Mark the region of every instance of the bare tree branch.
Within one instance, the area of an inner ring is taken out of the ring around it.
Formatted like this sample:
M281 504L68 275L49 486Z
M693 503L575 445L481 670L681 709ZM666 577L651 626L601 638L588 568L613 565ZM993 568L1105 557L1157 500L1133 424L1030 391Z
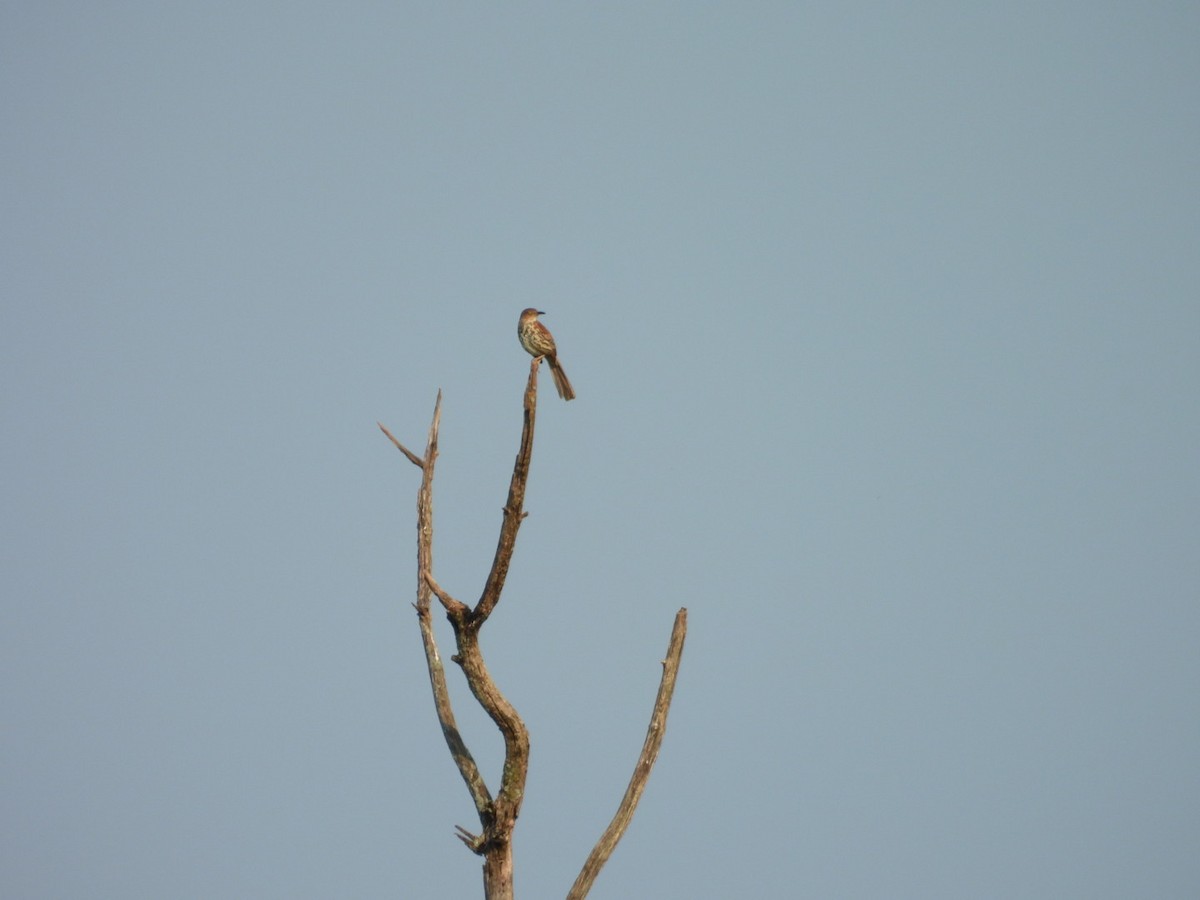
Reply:
M456 825L456 836L475 853L483 857L485 896L490 900L513 900L512 834L523 802L529 762L529 733L517 712L497 687L486 666L479 645L479 633L500 600L524 515L524 500L533 447L540 357L532 360L523 401L523 426L494 559L479 600L473 608L456 599L440 586L433 573L433 515L432 486L437 455L441 405L439 392L423 458L406 449L382 424L378 425L395 447L423 471L418 498L418 580L416 609L437 713L446 743L474 802L482 828L478 835ZM458 730L433 629L431 597L437 596L453 629L457 652L451 659L461 667L473 695L501 731L506 749L500 789L493 798ZM629 786L613 820L590 855L568 897L583 898L630 823L661 746L686 632L687 609L681 609L676 617L659 690L646 740Z
M381 423L380 428L396 447L423 470L422 482L418 497L418 588L417 611L437 712L448 747L471 794L483 829L478 836L458 826L458 837L476 853L484 856L485 889L488 900L512 900L512 832L523 801L529 755L529 736L523 721L495 684L485 664L478 643L479 631L500 599L521 521L534 435L539 358L532 361L523 401L523 429L494 560L479 602L473 610L440 587L432 572L432 484L436 459L441 397L439 393L424 459L408 451ZM442 603L455 634L457 653L452 659L461 666L473 695L499 728L505 742L505 759L499 793L493 800L457 728L432 627L430 598L435 594Z
M687 609L682 607L676 615L663 668L663 673L643 748L624 796L611 822L596 844L567 896L567 900L582 900L589 892L600 870L608 860L630 823L658 755L665 732L666 724L686 635L687 621Z
M401 444L382 423L377 422L378 426L397 448L415 465L424 469L424 460L414 454ZM439 406L440 404L440 390L439 392Z
M465 613L458 607L446 609L455 633L458 651L455 660L462 667L472 693L500 730L505 744L505 758L500 788L493 806L491 820L483 822L485 831L479 836L477 852L485 853L485 884L512 882L511 835L523 802L529 755L528 731L515 709L500 692L487 669L478 645L479 631L498 602L507 574L520 524L524 518L523 503L532 451L536 414L538 360L534 359L531 364L523 402L523 426L519 451L515 463L495 558L480 600L473 611Z
M496 686L487 669L478 645L478 630L473 627L460 628L456 625L455 629L458 649L456 660L463 669L472 693L502 733L505 745L505 756L500 789L492 808L492 820L484 822L481 849L485 850L491 846L508 847L523 800L529 760L529 739L526 727L514 708Z
M474 610L474 617L480 625L487 619L498 602L505 582L515 545L518 530L525 516L523 504L532 452L536 413L538 371L541 359L536 358L531 361L530 371L523 402L523 427L519 451L515 462L507 501L503 511L504 518L493 563L480 598Z
M422 480L418 495L418 580L416 609L436 711L446 743L470 793L481 820L490 819L493 800L476 763L461 737L453 711L443 666L433 630L431 613L432 549L433 519L432 486L437 455L442 396L439 390L423 459L417 457L408 450L379 422L380 427L393 444L422 470Z
M441 588L434 578L433 573L426 573L425 580L428 586L438 598L448 612L454 611L458 615L464 617L469 616L469 609L466 605L454 598Z

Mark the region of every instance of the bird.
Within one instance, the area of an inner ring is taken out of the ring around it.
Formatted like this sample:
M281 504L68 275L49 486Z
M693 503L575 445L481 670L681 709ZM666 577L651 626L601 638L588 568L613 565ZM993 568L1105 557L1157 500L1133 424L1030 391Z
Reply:
M555 341L548 329L538 321L538 316L546 313L534 308L526 308L520 315L518 327L518 337L523 348L535 358L545 358L549 366L559 396L566 402L575 398L575 393L564 370L558 362Z

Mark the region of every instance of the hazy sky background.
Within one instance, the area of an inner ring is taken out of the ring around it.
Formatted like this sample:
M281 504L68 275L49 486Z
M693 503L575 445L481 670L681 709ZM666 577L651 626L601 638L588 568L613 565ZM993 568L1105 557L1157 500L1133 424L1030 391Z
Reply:
M689 607L690 631L664 749L634 823L591 895L597 898L1182 898L1200 895L1200 7L1192 3L733 4L85 3L8 3L0 14L2 129L2 708L0 892L11 898L459 898L481 896L479 865L452 832L478 823L436 725L414 616L416 471L375 429L380 419L413 448L422 446L437 389L445 393L436 498L436 575L450 592L476 598L490 563L517 441L527 360L514 335L522 307L544 308L579 399L566 405L544 389L525 521L506 593L482 640L493 674L531 728L533 763L515 845L519 897L562 897L618 802L643 738L674 611ZM502 744L451 670L461 723L494 787Z

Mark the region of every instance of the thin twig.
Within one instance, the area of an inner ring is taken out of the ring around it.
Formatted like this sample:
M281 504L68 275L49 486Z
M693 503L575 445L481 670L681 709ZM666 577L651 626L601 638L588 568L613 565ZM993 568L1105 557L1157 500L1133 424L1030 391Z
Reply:
M415 465L424 469L424 461L418 457L401 444L381 422L377 422L378 426L397 448ZM439 393L439 401L440 399L440 391Z
M668 715L686 635L687 621L687 609L681 607L675 618L666 657L663 661L663 673L643 748L624 796L611 822L596 844L567 896L567 900L582 900L590 890L600 870L608 860L630 823L657 757L665 732Z
M425 578L426 584L438 598L448 612L454 611L460 615L464 616L469 613L469 609L466 605L454 598L439 585L434 578L431 572L425 572Z
M466 846L474 852L478 853L481 845L481 836L474 834L461 826L457 825L455 827L456 835Z

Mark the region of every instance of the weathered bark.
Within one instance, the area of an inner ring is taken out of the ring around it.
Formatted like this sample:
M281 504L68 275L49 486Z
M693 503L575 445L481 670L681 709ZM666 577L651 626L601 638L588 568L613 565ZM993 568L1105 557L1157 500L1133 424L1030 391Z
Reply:
M423 457L406 449L382 424L378 425L392 442L423 473L417 501L417 615L436 712L445 741L472 798L481 827L478 835L456 825L457 837L482 858L486 900L513 900L512 836L523 800L529 760L529 736L523 721L492 680L479 646L479 632L499 602L525 512L523 506L533 447L539 359L533 359L523 399L523 427L494 558L479 599L473 608L453 597L439 585L433 574L433 511L432 490L441 413L441 395L439 391ZM499 792L494 799L458 730L432 623L431 598L436 595L452 627L457 648L452 660L461 667L471 692L501 731L505 746L505 757ZM628 825L660 748L686 630L686 610L678 611L649 732L633 778L615 818L591 854L569 897L583 897Z
M381 423L379 427L402 453L423 471L418 498L418 577L416 610L437 714L448 747L472 798L482 828L478 835L458 826L458 836L472 851L484 857L485 896L490 900L511 900L513 893L512 833L523 802L529 755L528 731L513 706L505 698L488 672L478 641L479 631L499 602L515 546L517 532L525 516L523 506L534 437L539 359L532 361L523 401L523 430L503 517L496 553L479 601L473 609L441 589L433 574L433 518L432 485L436 460L441 398L439 392L423 458L406 449ZM472 693L500 730L505 744L505 759L499 792L494 800L458 730L432 625L430 595L438 597L454 630L457 651L453 659L462 669Z
M657 758L665 732L668 714L686 635L687 609L682 607L677 613L663 666L663 672L643 748L626 791L615 815L590 854L568 895L566 900L582 900L590 890L600 870L611 855L630 823Z

